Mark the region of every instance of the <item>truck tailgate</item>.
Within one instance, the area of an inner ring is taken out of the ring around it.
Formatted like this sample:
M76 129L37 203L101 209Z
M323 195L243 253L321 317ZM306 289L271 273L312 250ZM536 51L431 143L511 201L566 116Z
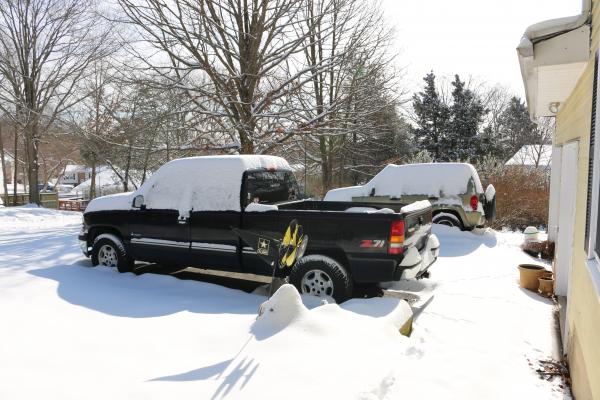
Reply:
M428 235L431 233L432 221L432 209L430 207L416 211L407 213L403 213L405 224L405 245L409 247L414 245L417 249L422 250L426 244Z

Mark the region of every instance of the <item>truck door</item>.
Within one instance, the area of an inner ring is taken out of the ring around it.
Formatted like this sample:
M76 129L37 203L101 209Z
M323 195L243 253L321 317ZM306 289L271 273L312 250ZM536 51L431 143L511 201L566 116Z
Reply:
M145 209L132 211L130 227L130 244L135 259L169 265L186 266L190 260L190 227L188 219L180 218L178 210L162 209Z
M209 267L213 269L239 270L240 265L238 252L239 244L238 236L231 229L231 227L240 228L240 223L241 215L239 211L192 211L190 216L191 238L191 265L198 267Z
M292 171L274 169L268 170L261 169L248 171L244 175L242 189L242 205L244 209L249 203L270 204L296 199L299 190ZM284 218L279 210L272 211L243 211L242 216L242 229L264 234L269 237L279 238L293 218ZM265 275L272 273L272 267L260 258L253 249L241 241L242 268L243 272Z
M283 226L279 217L280 211L268 211L264 212L243 212L242 230L244 229L271 237L277 238L281 236L287 225ZM241 243L242 247L241 249L243 268L243 273L251 273L261 275L270 275L272 272L272 267L259 257L255 250L242 241Z

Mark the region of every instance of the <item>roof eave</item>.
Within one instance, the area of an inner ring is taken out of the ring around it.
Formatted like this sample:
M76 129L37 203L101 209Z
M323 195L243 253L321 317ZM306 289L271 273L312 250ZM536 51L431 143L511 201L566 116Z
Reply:
M527 28L517 48L520 67L525 89L525 95L531 118L555 115L562 102L566 99L565 94L569 92L580 75L586 62L589 58L589 28L591 0L583 0L583 9L581 14L574 16L561 18L540 22ZM545 75L549 75L548 69L553 67L566 69L562 72L566 77L566 81L560 93L554 96L546 107L540 106L538 101L540 80L539 73L541 69L546 69ZM560 51L556 51L551 44L553 39L558 44ZM585 44L580 43L586 35L588 37ZM542 53L546 47L546 54Z

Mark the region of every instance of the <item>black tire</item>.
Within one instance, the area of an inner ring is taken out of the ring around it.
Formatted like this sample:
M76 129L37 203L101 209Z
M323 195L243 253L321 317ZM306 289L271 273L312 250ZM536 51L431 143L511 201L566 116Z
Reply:
M464 230L463 224L461 222L458 217L450 214L439 215L439 214L435 216L434 215L432 223L453 227L457 227L461 230Z
M128 257L124 246L121 240L117 237L113 235L99 235L94 241L91 253L92 266L96 266L101 264L107 266L116 266L119 272L132 272L134 268L134 261ZM100 254L101 251L110 251L109 248L113 250L117 260L108 260L106 254Z
M289 282L295 286L300 293L318 295L316 296L326 295L332 297L337 303L341 303L351 297L353 292L353 282L347 270L337 261L325 256L319 255L310 255L301 258L292 269L289 278ZM312 286L303 285L303 280L306 274L306 279L313 279ZM310 278L311 274L313 274L313 278Z

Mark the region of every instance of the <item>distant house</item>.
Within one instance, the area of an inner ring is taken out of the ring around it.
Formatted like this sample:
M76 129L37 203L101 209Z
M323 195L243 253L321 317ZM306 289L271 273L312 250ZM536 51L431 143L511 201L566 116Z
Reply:
M102 166L97 169L97 173L95 179L96 196L101 196L120 193L124 191L122 179L124 175L122 171L118 174L111 168L107 166ZM72 189L72 192L86 199L90 198L90 190L92 185L91 176ZM129 190L134 190L140 186L141 182L141 173L136 170L131 170L128 182L128 186Z
M539 168L545 170L550 168L552 156L552 145L524 145L504 164L508 166L522 166Z
M555 242L555 255L553 266L555 277L555 292L558 297L563 350L568 359L574 397L578 399L600 399L600 129L599 69L600 27L600 0L583 0L583 9L580 15L542 22L528 27L517 49L529 111L532 117L556 117L556 127L552 142L548 239Z
M89 168L84 165L68 164L65 168L63 176L59 180L59 184L67 184L76 186L87 180L91 178L91 168Z

